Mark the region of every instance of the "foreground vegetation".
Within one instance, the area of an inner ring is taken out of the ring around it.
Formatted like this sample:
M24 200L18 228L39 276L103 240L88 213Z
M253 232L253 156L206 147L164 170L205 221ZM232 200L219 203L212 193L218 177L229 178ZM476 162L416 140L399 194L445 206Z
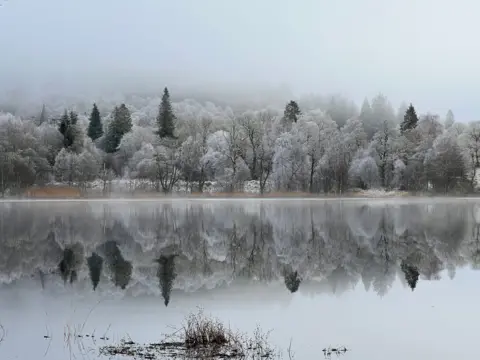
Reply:
M288 101L284 105L240 107L219 106L209 102L201 104L194 100L183 100L172 104L169 91L165 88L162 98L154 97L127 96L119 103L102 100L89 109L80 103L66 102L63 106L45 104L32 120L23 109L1 105L6 112L0 112L0 194L22 193L25 188L54 181L83 188L93 181L101 181L105 190L113 179L148 181L154 191L171 193L180 182L185 182L186 192L204 193L208 182L214 181L222 192L242 192L245 181L257 181L260 192L296 192L343 194L354 188L396 190L415 192L465 193L475 191L480 151L480 122L457 123L451 110L443 117L430 113L418 115L413 105L402 104L397 112L382 94L364 102L360 109L350 100L338 97L311 97Z
M222 359L226 358L239 359L267 359L280 358L280 353L273 348L268 342L268 333L263 333L258 326L252 336L236 331L231 330L218 320L207 316L201 311L192 314L187 317L183 326L170 335L166 336L164 340L158 343L142 344L129 340L124 339L120 343L101 347L100 354L109 356L124 355L132 358L151 359L168 359L172 358L185 359Z

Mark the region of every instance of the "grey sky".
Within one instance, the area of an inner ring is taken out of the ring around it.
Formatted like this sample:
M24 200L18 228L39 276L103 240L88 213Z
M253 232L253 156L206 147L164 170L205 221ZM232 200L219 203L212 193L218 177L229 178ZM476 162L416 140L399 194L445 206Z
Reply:
M181 81L196 85L218 83L234 86L289 84L296 93L311 91L321 93L341 92L357 100L383 91L397 107L400 100L413 101L421 112L431 110L443 115L450 106L459 120L470 120L480 118L480 106L474 95L480 90L479 51L475 50L476 36L480 31L480 25L476 19L480 6L474 0L412 0L394 1L372 0L304 0L300 1L274 0L255 1L189 0L101 0L0 0L0 48L3 52L0 69L0 88L26 86L39 89L38 85L49 81L87 85L92 77L106 83L123 78L149 78L161 88L165 82Z

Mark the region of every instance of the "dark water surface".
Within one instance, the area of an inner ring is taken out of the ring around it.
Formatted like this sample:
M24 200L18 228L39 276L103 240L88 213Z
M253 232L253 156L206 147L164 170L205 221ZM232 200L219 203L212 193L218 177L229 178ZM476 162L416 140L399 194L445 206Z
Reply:
M342 359L444 359L476 357L475 342L480 321L480 273L476 271L480 266L480 200L440 200L364 201L260 200L250 199L231 201L176 200L159 202L124 201L86 202L0 202L0 321L6 333L0 345L0 359L35 359L98 358L98 345L89 338L68 347L63 336L81 327L83 334L96 334L96 342L111 341L128 335L140 341L155 341L171 330L168 325L179 325L184 316L200 307L234 327L246 331L253 330L257 324L271 332L272 342L285 350L291 341L297 359L323 358L322 347L345 346L351 350Z

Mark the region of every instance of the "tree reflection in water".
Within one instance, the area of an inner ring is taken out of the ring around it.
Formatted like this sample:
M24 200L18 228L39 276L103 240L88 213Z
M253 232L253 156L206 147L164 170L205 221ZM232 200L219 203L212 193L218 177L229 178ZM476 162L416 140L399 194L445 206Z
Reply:
M169 304L172 292L210 289L244 279L256 282L282 282L291 293L302 291L302 287L308 285L304 291L317 293L330 292L340 294L363 282L364 289L384 296L397 278L413 292L422 282L440 279L444 269L452 279L457 268L467 266L478 268L480 263L480 207L473 202L371 202L349 201L311 202L191 202L173 201L168 204L132 202L128 203L49 202L0 204L0 234L4 234L0 246L0 277L4 283L23 277L38 277L46 288L56 277L66 283L91 282L94 291L112 291L116 288L135 294L156 294L163 297L165 305Z

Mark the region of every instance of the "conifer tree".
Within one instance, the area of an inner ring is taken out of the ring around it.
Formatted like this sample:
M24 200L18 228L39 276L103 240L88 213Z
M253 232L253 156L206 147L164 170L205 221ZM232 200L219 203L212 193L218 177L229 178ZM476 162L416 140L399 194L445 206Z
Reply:
M87 134L90 138L94 141L99 138L103 135L103 128L101 120L101 117L97 106L94 102L93 106L89 120L89 124Z
M129 110L124 103L119 106L114 108L113 114L113 118L111 122L108 127L107 133L105 139L105 151L108 153L112 153L116 152L121 140L123 136L131 130L132 126L132 122L131 115Z
M455 122L455 118L453 113L452 110L448 110L447 114L446 115L444 125L446 129L450 128Z
M67 129L70 124L70 122L67 110L65 110L63 115L60 117L59 121L59 125L58 129L64 138L67 131Z
M401 269L405 276L405 278L409 286L412 290L413 291L416 287L418 280L419 276L419 272L417 267L412 265L406 264L408 263L402 260L401 265Z
M296 123L298 119L298 118L301 114L301 111L297 102L292 100L288 103L287 104L284 111L284 118L288 121L292 123L294 122Z
M400 130L402 134L409 130L416 128L416 127L418 123L418 117L415 110L414 105L410 104L405 113L404 118L401 124L400 125Z
M36 122L37 122L37 126L38 124L39 126L46 122L48 118L47 116L45 104L44 106L43 104L41 112Z
M156 261L159 265L157 272L157 276L159 280L159 284L164 302L167 307L170 301L170 297L176 275L175 268L175 255L170 255L166 256L162 255Z
M75 112L71 111L69 115L66 109L59 121L59 125L58 130L62 134L63 138L63 144L66 149L70 149L74 143L78 134L76 126L78 120L78 116Z
M170 138L174 139L175 137L174 133L175 129L175 121L176 117L171 104L169 92L167 87L165 87L160 106L159 107L159 112L156 119L158 128L157 134L162 138Z
M93 252L91 256L87 258L87 263L89 271L90 278L92 283L93 289L95 291L99 283L103 267L103 258L94 252Z
M301 280L299 276L297 271L285 271L284 276L284 281L286 286L289 291L293 293L297 292L301 283Z

